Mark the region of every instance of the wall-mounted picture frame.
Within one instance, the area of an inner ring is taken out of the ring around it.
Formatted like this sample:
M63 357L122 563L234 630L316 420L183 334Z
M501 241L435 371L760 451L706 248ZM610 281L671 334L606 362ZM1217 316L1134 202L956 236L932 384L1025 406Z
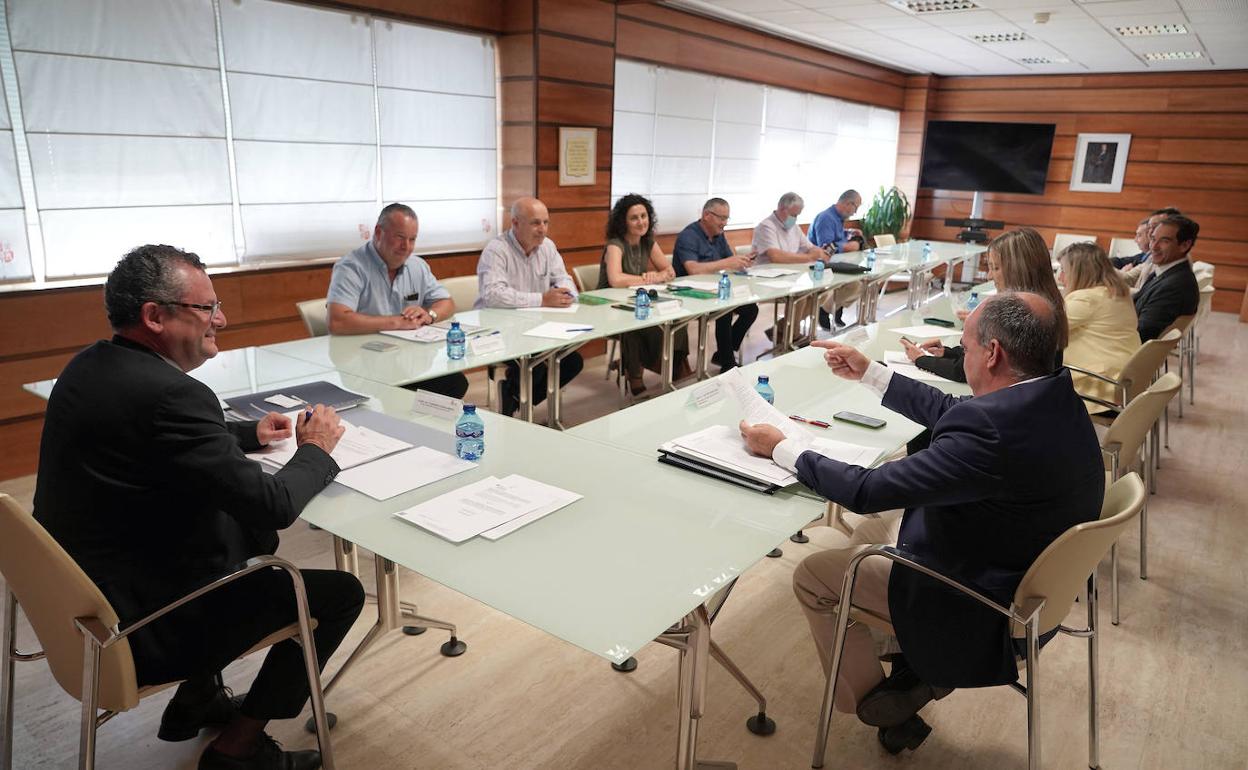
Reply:
M596 184L596 128L568 127L559 127L559 186L588 186Z
M1077 191L1119 193L1122 189L1131 138L1131 134L1078 134L1070 190Z

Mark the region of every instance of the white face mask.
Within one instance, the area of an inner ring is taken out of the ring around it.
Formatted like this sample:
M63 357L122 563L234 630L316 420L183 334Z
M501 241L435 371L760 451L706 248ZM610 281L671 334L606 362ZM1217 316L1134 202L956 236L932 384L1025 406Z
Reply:
M796 216L789 216L784 220L783 225L786 230L790 229L796 225Z

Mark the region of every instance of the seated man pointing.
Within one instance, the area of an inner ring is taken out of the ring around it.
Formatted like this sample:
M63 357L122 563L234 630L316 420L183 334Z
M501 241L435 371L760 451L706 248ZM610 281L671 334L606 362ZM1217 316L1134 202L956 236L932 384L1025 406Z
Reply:
M967 319L962 337L972 397L955 397L886 369L849 345L819 341L833 374L862 383L882 396L882 405L933 431L929 448L871 469L848 465L810 451L769 425L740 426L750 450L796 472L803 483L850 510L864 514L904 509L904 514L864 519L846 547L811 554L795 570L794 588L808 619L825 672L830 667L842 581L847 562L866 544L892 544L1007 607L1027 568L1050 543L1071 526L1099 517L1105 479L1098 441L1067 370L1052 371L1058 336L1058 319L1050 302L1035 293L1003 293L987 299ZM931 730L916 712L951 688L1006 684L1017 680L1016 652L1005 617L927 577L881 558L868 558L859 566L854 606L891 622L902 651L886 680L867 629L851 620L836 691L836 707L879 729L879 740L891 754L917 747Z

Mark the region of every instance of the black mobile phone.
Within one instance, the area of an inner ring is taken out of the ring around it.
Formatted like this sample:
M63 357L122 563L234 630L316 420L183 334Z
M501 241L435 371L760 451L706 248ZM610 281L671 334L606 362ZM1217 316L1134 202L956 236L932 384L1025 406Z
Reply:
M871 429L878 429L883 427L887 424L885 420L877 418L846 411L842 411L833 415L833 419Z
M932 317L934 318L927 318L923 319L925 323L946 328L953 328L956 326L955 322L944 319Z
M624 304L612 304L611 307L629 312L634 312L635 310L634 305Z

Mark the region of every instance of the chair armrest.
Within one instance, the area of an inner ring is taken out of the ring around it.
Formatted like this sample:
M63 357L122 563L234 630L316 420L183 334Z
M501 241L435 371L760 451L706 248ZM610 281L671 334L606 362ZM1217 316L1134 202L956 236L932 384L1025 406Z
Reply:
M1079 373L1102 381L1120 387L1124 385L1122 381L1110 378L1104 376L1080 367L1074 365L1066 364L1064 366L1070 371Z
M1076 391L1077 394L1082 400L1100 405L1112 410L1121 410L1122 406L1119 404L1081 393Z
M254 572L268 568L276 568L284 570L291 574L297 593L302 590L302 579L297 568L289 562L272 555L261 555L247 560L242 566L227 574L213 580L207 584L160 608L154 612L129 625L123 631L116 628L110 629L107 637L101 641L97 632L85 626L85 622L95 619L75 619L80 628L96 637L102 648L107 648L176 609L204 595Z

